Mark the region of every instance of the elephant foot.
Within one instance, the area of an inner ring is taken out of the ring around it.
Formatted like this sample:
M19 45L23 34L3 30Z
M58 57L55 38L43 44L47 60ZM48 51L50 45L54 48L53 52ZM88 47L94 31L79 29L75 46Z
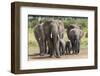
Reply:
M44 54L40 54L40 56L44 56Z
M75 53L76 56L78 53Z
M70 51L69 54L69 55L73 55L74 53L74 51Z
M56 58L60 58L60 56L55 56Z
M67 55L71 55L71 53L67 52L69 53L64 54Z
M49 57L51 58L56 57L56 58L60 58L60 56L58 56L50 55Z
M79 50L78 53L79 55Z
M64 54L67 55L68 55L68 53Z
M75 52L72 52L71 55L75 54Z
M48 56L51 58L53 58L53 56Z
M51 54L48 56L51 58L54 56Z
M78 52L77 52L76 55L80 53Z
M62 56L57 55L53 55L57 58L60 58Z
M79 53L80 52L75 52L75 55L78 55Z

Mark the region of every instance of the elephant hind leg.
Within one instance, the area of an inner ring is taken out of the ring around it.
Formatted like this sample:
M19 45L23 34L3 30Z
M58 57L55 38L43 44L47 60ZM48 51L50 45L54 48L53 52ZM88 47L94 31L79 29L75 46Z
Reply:
M74 41L70 43L72 43L72 54L75 54L75 42Z
M58 58L60 58L60 53L59 55L56 51L55 57Z
M80 41L78 41L77 46L77 55L80 51Z
M43 43L39 43L40 51L40 56L44 56L45 54L45 44Z
M44 56L44 54L41 50L40 52L40 56Z

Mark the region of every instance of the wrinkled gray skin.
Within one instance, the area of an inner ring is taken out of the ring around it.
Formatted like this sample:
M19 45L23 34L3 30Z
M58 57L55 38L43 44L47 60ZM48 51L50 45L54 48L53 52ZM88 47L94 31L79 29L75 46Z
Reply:
M67 33L68 37L71 42L72 46L72 50L74 54L78 54L80 50L80 39L82 38L83 34L83 32L81 26L80 27L74 24L72 25L70 25L67 29Z
M45 53L45 48L46 46L45 41L45 37L43 29L43 23L39 24L37 24L34 28L34 34L39 46L40 50L40 56L43 56Z
M58 20L49 20L51 21L46 21L43 23L36 25L34 29L34 33L37 41L39 45L40 51L40 56L42 56L48 53L49 55L50 53L51 58L54 54L55 57L60 57L59 46L59 39L62 38L63 38L64 30L64 26L62 22Z
M70 41L66 41L65 46L65 54L71 54L72 44L71 46L71 41L69 40Z
M54 56L53 55L58 58L60 57L59 46L59 38L63 38L64 30L64 25L61 21L57 20L49 20L51 21L46 21L43 25L43 26L45 37L47 44L50 54L50 57Z

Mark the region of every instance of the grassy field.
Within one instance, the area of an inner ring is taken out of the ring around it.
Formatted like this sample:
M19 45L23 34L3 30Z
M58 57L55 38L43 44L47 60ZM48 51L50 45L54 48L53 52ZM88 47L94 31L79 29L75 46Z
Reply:
M34 35L34 34L33 30L35 29L29 28L28 29L28 48L29 52L28 50L29 54L30 55L36 53L40 52L39 51L39 47ZM84 37L86 36L84 35L81 40L81 48L87 48L88 44L88 38ZM64 40L67 41L68 40L66 32L64 34Z
M28 48L29 52L28 50L29 54L31 54L39 52L38 49L39 51L39 47L36 39L35 38L33 30L35 30L30 28L28 30L28 36L29 34L28 38L29 36L28 41Z

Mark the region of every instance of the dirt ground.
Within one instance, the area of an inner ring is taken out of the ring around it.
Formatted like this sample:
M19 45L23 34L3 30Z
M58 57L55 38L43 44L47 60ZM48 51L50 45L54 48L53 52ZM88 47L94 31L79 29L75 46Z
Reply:
M41 60L45 60L48 59L46 60L51 59L83 59L88 58L88 49L86 48L82 48L84 49L81 49L79 54L75 55L74 54L72 55L64 55L59 58L51 57L48 56L50 55L41 56L37 55L39 54L29 55L29 60L39 60L37 59Z

